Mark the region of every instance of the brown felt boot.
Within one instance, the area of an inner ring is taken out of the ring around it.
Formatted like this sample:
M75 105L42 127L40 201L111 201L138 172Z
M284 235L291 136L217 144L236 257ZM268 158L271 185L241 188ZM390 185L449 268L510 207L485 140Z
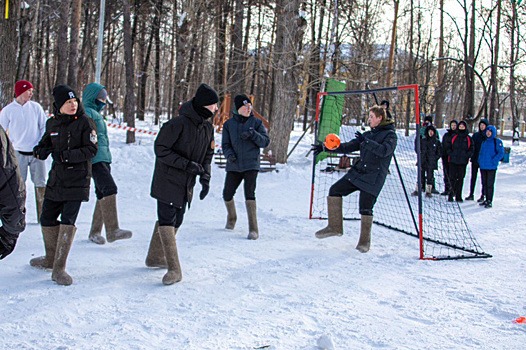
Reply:
M92 223L89 235L89 240L97 244L101 245L106 243L105 238L101 235L103 224L101 205L99 200L97 200L94 210L93 214Z
M49 269L53 268L55 253L60 226L58 225L56 226L46 227L42 227L43 238L45 247L45 256L34 258L30 260L30 265L34 267L41 268Z
M177 248L176 243L176 238L175 238L177 231L173 226L159 226L159 233L165 256L168 267L168 271L163 277L162 281L164 285L170 285L178 282L182 280L182 274L178 256Z
M37 209L37 222L40 223L40 218L42 211L42 207L44 199L45 193L45 187L35 187L36 211Z
M147 267L153 267L166 268L168 267L164 253L159 233L159 226L158 221L156 221L152 235L145 263Z
M67 259L75 236L76 228L74 225L60 225L59 235L58 236L55 257L53 267L52 276L52 280L61 285L71 285L73 281L70 275L65 271Z
M371 231L373 220L373 215L361 215L361 228L359 241L356 247L356 249L362 253L368 252L370 248L371 235Z
M116 195L110 195L99 200L101 205L102 215L106 231L106 238L109 243L113 242L117 240L128 239L132 237L132 232L128 230L120 229L119 226L117 210L116 203Z
M225 203L227 210L227 222L225 228L226 229L233 230L235 226L237 219L235 204L235 203L233 199L229 201L225 201Z
M246 207L248 219L249 227L249 233L247 237L247 239L252 240L257 240L259 237L258 225L257 220L257 210L256 201L254 200L246 200Z
M328 211L328 225L323 229L316 232L315 237L321 239L333 236L343 236L343 226L342 203L342 197L329 196L327 197Z

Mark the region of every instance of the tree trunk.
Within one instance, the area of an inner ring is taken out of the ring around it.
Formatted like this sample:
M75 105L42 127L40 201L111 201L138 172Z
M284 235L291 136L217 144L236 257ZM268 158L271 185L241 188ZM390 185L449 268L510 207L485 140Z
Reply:
M513 124L513 131L517 130L517 133L519 130L519 114L517 108L516 91L516 87L515 66L518 60L518 54L519 40L520 36L518 31L517 20L518 22L517 10L517 6L514 1L512 4L512 12L509 25L510 29L510 74L509 78L510 100L510 107L512 116Z
M80 20L81 18L82 0L73 0L72 4L70 34L70 41L68 65L68 76L67 81L69 86L76 90L78 89L77 83L78 77L78 68L79 46Z
M160 28L162 20L161 20L163 4L163 0L158 0L156 4L156 15L154 19L155 44L156 48L155 61L155 69L154 73L155 85L155 109L154 124L158 126L161 112L161 95L160 88L161 84L160 73L160 61L161 49Z
M437 80L437 84L435 92L435 124L438 128L442 128L444 123L444 107L445 91L444 76L445 64L444 60L438 60ZM440 58L444 57L444 0L440 0L440 15L439 54L438 54Z
M499 107L497 99L498 97L498 88L497 73L499 62L500 36L501 10L501 0L497 0L497 15L495 35L495 43L493 49L493 56L491 68L490 89L490 101L489 120L490 124L494 125L498 125ZM500 118L504 118L504 114L500 113Z
M296 44L299 38L298 35L300 31L298 13L301 1L299 0L279 0L276 2L277 26L274 57L274 72L275 74L273 99L274 111L272 118L272 122L269 134L271 141L270 148L278 163L285 163L287 158L288 147L292 125L297 103L297 90L296 73L294 68L296 63Z
M70 49L68 42L69 13L70 11L70 1L62 1L58 12L59 12L58 26L57 39L55 44L56 52L56 62L57 68L56 72L55 85L67 83L67 73L68 53Z
M393 0L394 6L394 13L392 29L391 34L391 42L389 54L389 59L388 64L386 86L391 86L393 82L394 62L396 44L397 32L397 25L399 6L399 0Z
M123 31L124 53L126 77L126 92L124 106L124 117L129 127L135 127L135 113L134 109L135 105L134 81L134 73L132 39L130 5L129 0L122 0L123 6ZM126 142L127 144L135 142L135 132L127 131Z
M462 119L472 120L477 117L474 114L474 105L475 83L474 79L475 75L474 67L475 61L475 40L476 42L475 33L475 20L476 16L475 5L475 1L473 0L471 4L471 10L469 14L471 16L469 26L466 26L466 42L468 39L468 30L469 32L469 47L465 53L464 69L465 77L465 82L464 105ZM466 20L466 25L467 24L467 17Z
M243 18L244 11L243 0L235 0L235 7L234 24L231 37L232 45L232 51L229 72L229 84L228 89L234 94L244 93L244 63L243 40Z
M14 1L10 1L8 19L0 18L0 84L0 109L4 107L13 100L14 92L15 77L13 73L13 67L16 67L17 49L17 40L12 39L17 38L17 22L19 18L19 13L20 5L18 0Z
M34 13L33 7L27 7L23 6L20 10L20 16L18 33L19 33L18 37L19 43L18 52L18 60L17 71L15 79L20 80L24 79L25 80L29 79L29 59L32 45L31 38L31 29Z

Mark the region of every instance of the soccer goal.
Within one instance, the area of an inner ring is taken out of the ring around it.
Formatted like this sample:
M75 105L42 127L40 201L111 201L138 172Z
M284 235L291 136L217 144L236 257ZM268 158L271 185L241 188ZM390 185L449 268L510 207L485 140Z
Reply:
M390 106L389 110L396 123L398 142L385 184L374 207L374 223L419 239L420 259L436 260L478 258L490 258L490 254L484 252L477 242L464 217L461 206L456 202L448 202L448 197L437 193L427 197L422 189L425 185L421 183L419 163L420 152L419 138L414 137L420 132L420 119L418 85L412 85L355 91L345 91L345 83L329 80L326 91L318 94L315 129L316 141L323 142L327 134L332 133L339 135L342 143L353 139L355 132L369 129L367 123L368 109L383 100L387 100ZM330 186L343 176L358 159L360 154L347 154L324 152L313 158L310 219L327 219L327 197ZM360 220L358 204L359 195L353 194L343 198L343 220ZM439 169L435 171L435 192L444 192L445 186L441 160L439 160ZM415 138L418 142L415 146Z

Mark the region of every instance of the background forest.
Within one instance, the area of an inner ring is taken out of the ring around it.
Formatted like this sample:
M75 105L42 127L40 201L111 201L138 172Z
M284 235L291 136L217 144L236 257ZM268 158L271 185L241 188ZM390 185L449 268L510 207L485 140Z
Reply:
M119 0L115 1L83 0L2 0L0 26L0 109L12 100L14 81L22 79L30 80L35 87L35 99L51 112L51 90L57 83L66 83L79 90L96 79L99 18L103 9L103 37L100 81L108 88L116 111L130 127L147 116L155 124L174 116L180 103L190 98L199 84L204 81L217 89L221 97L243 93L253 95L255 109L270 121L271 149L278 162L285 163L293 120L302 121L304 130L309 127L315 112L316 92L323 91L325 79L329 77L345 81L349 90L416 84L420 86L421 112L435 115L435 123L440 126L452 118L467 120L472 126L482 115L498 126L524 131L526 112L526 4L518 0L276 0ZM135 142L134 132L128 132L126 142Z

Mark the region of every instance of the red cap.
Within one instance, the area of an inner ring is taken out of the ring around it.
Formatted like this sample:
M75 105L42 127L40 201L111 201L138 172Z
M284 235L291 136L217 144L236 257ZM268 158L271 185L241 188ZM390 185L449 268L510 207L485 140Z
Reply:
M17 97L24 93L26 91L33 88L33 86L31 83L31 82L24 80L20 80L15 83L15 97Z

